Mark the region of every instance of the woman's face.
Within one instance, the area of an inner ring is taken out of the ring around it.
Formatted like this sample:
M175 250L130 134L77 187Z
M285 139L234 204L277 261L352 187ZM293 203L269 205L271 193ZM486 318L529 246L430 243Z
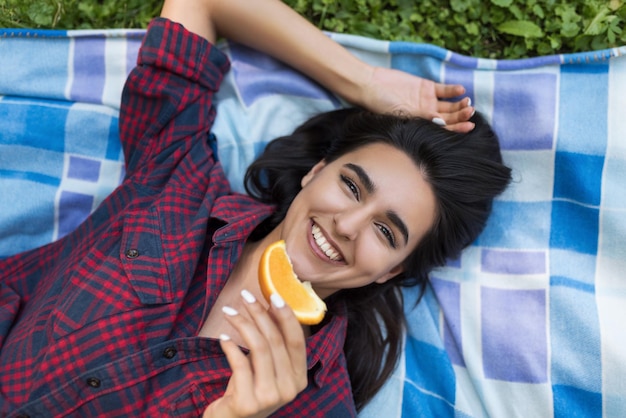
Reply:
M310 281L318 294L323 298L341 289L359 287L375 282L382 283L402 272L401 264L412 251L434 222L436 207L435 197L416 165L405 153L387 144L375 143L355 150L330 163L320 162L302 179L302 189L291 205L285 218L272 235L274 239L284 239L296 273L301 280Z

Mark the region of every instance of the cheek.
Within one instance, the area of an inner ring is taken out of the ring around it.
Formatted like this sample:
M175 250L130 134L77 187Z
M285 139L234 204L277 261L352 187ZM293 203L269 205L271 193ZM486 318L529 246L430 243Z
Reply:
M379 237L377 237L375 231L368 231L367 233L362 235L362 239L358 248L361 267L365 274L369 274L377 276L390 270L398 264L401 260L381 242Z
M301 190L292 202L288 210L284 223L288 230L299 223L303 217L314 217L322 215L330 216L340 210L342 199L330 188L319 187L314 181Z
M335 185L327 183L318 182L317 184L312 184L309 190L307 190L306 198L310 205L316 209L333 211L340 210L346 206L347 201L345 194Z

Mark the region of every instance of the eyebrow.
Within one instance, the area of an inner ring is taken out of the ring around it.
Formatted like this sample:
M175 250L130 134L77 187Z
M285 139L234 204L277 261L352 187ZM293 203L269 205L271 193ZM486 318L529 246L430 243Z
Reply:
M403 236L405 241L405 246L408 242L408 229L406 225L395 211L387 211L386 214L390 221L396 225L396 226L400 231Z
M376 186L367 173L361 166L352 163L348 163L343 166L351 170L358 176L360 181L363 185L368 193L371 194L375 192Z
M360 166L352 163L348 163L343 166L348 169L349 169L355 173L366 190L370 195L376 191L376 186L370 177L364 169ZM387 218L399 229L404 238L405 246L408 242L408 238L409 234L407 226L396 212L392 210L386 212Z

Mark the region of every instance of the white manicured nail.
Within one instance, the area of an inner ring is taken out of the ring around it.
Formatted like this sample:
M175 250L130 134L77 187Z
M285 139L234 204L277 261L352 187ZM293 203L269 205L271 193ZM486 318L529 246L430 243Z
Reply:
M432 122L440 126L445 126L446 124L444 120L440 118L436 117L432 119Z
M471 106L472 105L472 101L470 97L468 97L467 100L467 106Z
M241 291L241 295L246 302L250 304L254 303L256 300L256 299L250 292L245 289Z
M234 316L238 315L238 311L228 306L223 306L222 309L223 313L224 313L229 316Z
M220 334L219 336L220 340L224 341L228 341L231 340L230 336L229 336L226 334Z
M275 293L270 296L271 303L277 308L283 308L285 305L285 303L282 297L278 294Z

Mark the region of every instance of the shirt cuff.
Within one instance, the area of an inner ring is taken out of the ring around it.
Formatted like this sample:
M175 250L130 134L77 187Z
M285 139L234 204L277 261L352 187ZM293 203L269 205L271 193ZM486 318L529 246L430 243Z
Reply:
M159 17L152 20L148 28L141 47L138 58L138 65L147 65L156 67L178 75L200 84L212 90L217 90L225 74L230 67L229 59L225 54L207 40L187 30L181 24Z

